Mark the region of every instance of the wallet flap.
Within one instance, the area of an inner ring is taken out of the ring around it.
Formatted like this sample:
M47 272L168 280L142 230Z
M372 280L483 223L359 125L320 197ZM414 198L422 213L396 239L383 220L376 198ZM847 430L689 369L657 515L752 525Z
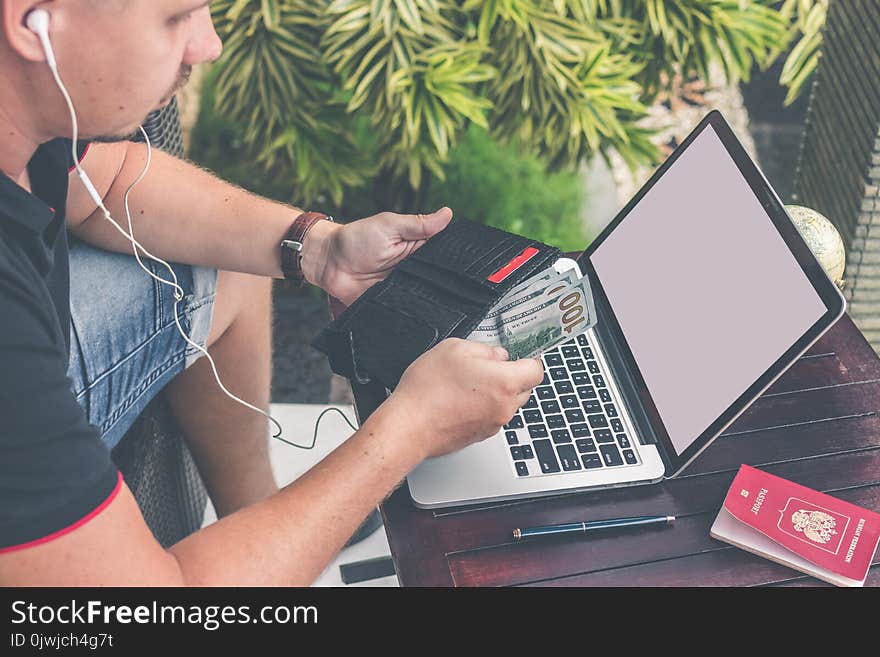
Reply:
M365 373L381 382L389 389L393 389L410 363L445 337L465 318L465 314L440 304L429 302L388 280L379 293L370 300L360 312L367 321L359 321L352 327L352 359L354 373ZM361 374L358 378L363 382L365 377Z
M420 355L448 336L466 338L492 308L509 290L552 264L562 252L557 248L491 227L465 220L457 220L435 235L397 265L387 278L370 288L313 340L313 345L328 356L331 368L335 373L364 382L371 377L393 390L406 368Z

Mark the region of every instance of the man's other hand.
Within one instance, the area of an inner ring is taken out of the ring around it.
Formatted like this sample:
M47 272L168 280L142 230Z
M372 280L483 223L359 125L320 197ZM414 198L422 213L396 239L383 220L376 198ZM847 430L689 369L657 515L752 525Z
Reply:
M447 225L452 217L452 210L446 206L433 213L418 215L384 212L347 224L337 226L328 222L320 222L312 228L304 245L302 266L307 279L344 303L349 305L371 286L386 277L397 263L409 255ZM313 237L317 237L310 246Z

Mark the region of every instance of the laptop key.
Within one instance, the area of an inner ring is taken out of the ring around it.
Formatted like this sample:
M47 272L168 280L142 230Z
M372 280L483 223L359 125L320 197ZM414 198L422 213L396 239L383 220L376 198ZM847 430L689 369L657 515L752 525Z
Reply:
M582 348L581 352L584 358L589 360L594 358L594 355L590 347L582 347Z
M550 440L534 440L533 445L542 473L551 473L560 472L560 468L555 451Z
M570 381L559 381L554 384L556 391L559 395L570 394L574 392L574 387Z
M607 387L604 378L600 375L594 375L593 378L593 382L597 388L602 388Z
M577 453L572 445L567 444L557 446L557 452L564 471L572 471L581 469L581 464Z
M544 438L548 436L548 432L547 427L543 424L533 424L528 427L530 436L532 439L539 438Z
M580 356L580 351L576 345L566 345L561 348L562 355L566 358L572 358Z
M572 408L579 408L580 405L576 396L574 395L565 395L561 397L560 396L560 400L562 407L567 409Z
M593 433L594 436L599 443L613 443L614 439L613 435L611 431L607 429L596 429Z
M579 409L571 409L565 411L565 416L569 423L579 423L584 422L585 418L583 412Z
M611 402L611 396L609 390L606 388L601 388L599 391L599 397L603 403Z
M526 403L521 407L524 409L529 409L538 408L538 402L534 395L530 395L530 396Z
M568 378L568 374L567 370L563 367L554 367L550 369L550 376L554 381L559 380L563 380Z
M577 342L582 346L589 346L589 343L586 335L584 334L580 334L582 335L577 336Z
M524 459L534 459L534 453L530 445L526 444L521 446L521 452Z
M586 367L582 359L574 359L565 361L566 366L570 372L585 371Z
M608 427L608 422L604 415L597 414L595 415L589 415L588 418L590 426L595 429L595 428Z
M588 369L591 374L599 374L601 370L600 369L598 363L594 360L589 360L587 364Z
M545 354L544 359L547 365L551 367L558 367L563 365L563 359L561 355L557 353L558 354Z
M522 428L524 425L522 417L517 413L506 425L504 425L505 429L515 429Z
M555 395L553 387L549 386L541 386L536 389L537 398L541 400L545 400L554 399Z
M559 403L554 399L541 402L541 408L545 414L555 413L559 413L561 409Z
M614 418L618 417L618 413L613 403L609 403L604 405L606 415L610 418Z
M637 459L633 451L629 449L625 449L623 452L623 457L627 464L632 465L637 464Z
M599 468L603 466L602 460L598 453L594 453L582 454L581 457L585 469Z
M518 477L519 476L528 476L529 473L527 463L524 461L516 461L515 464Z
M600 403L596 400L586 400L582 403L584 411L588 414L597 413L601 413L602 407Z
M546 371L545 370L544 376L542 380L541 385L548 385L550 384L550 380L548 375Z
M613 444L604 444L599 446L600 451L604 464L609 467L623 465L623 461L617 447Z
M505 432L506 440L509 445L518 445L518 437L516 431L509 430Z
M510 449L511 455L514 460L521 460L526 459L522 451L522 446L511 446Z
M595 452L596 448L595 444L592 438L583 438L575 441L575 444L579 452L585 453L590 452Z
M631 447L631 445L626 434L625 433L621 433L616 435L617 441L621 448L627 448Z
M624 431L624 428L620 419L619 418L615 418L610 420L612 429L616 433L620 433Z
M557 429L564 428L566 424L565 420L562 415L548 415L545 419L547 426L551 429Z
M592 382L590 378L590 375L585 372L576 372L572 374L571 379L576 386L587 385L592 385Z
M582 399L589 399L596 398L596 391L592 386L588 385L586 386L580 386L577 388L578 396Z
M591 435L589 427L585 424L574 424L569 427L572 434L575 438L580 438L587 437Z
M530 424L533 423L542 422L543 417L540 410L535 409L533 410L527 410L523 412L523 416L526 422Z
M572 440L570 433L567 429L558 429L551 431L551 435L553 442L557 444L566 443L570 443Z

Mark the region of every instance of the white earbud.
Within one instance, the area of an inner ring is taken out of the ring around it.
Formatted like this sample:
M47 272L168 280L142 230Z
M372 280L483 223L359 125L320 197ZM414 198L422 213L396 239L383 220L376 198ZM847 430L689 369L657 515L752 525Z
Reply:
M50 13L43 9L34 9L26 16L25 25L39 37L48 65L68 107L72 128L71 153L76 171L87 192L108 221L131 243L136 260L142 269L154 279L173 288L175 301L174 308L175 323L179 332L187 342L201 352L208 358L218 385L225 394L242 405L263 415L277 426L278 432L274 437L294 446L303 447L280 438L283 428L271 415L241 399L228 391L221 381L212 357L202 346L192 341L183 330L178 317L177 305L184 297L183 290L178 283L176 273L166 261L153 255L134 238L128 199L130 192L145 176L150 166L152 149L148 135L141 125L140 129L148 148L145 166L138 178L129 186L124 195L124 206L128 222L129 233L125 231L112 217L103 200L79 162L76 146L78 139L78 123L74 107L69 94L58 73L55 56L49 36ZM138 249L151 259L165 266L171 274L173 281L166 280L150 271L142 262Z
M34 9L26 16L26 24L29 29L37 34L48 33L49 19L49 13L44 9Z
M47 63L51 69L55 70L56 66L56 61L49 37L49 29L50 17L48 12L44 9L34 9L26 16L26 26L39 37L47 60Z

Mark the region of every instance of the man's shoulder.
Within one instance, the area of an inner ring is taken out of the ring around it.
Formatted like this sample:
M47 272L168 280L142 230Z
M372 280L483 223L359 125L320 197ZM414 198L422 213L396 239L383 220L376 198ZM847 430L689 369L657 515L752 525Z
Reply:
M33 163L44 166L48 165L60 167L72 170L74 166L72 146L72 140L68 138L57 138L41 144L34 156ZM78 141L76 151L78 161L81 161L90 146L90 142L84 141Z

